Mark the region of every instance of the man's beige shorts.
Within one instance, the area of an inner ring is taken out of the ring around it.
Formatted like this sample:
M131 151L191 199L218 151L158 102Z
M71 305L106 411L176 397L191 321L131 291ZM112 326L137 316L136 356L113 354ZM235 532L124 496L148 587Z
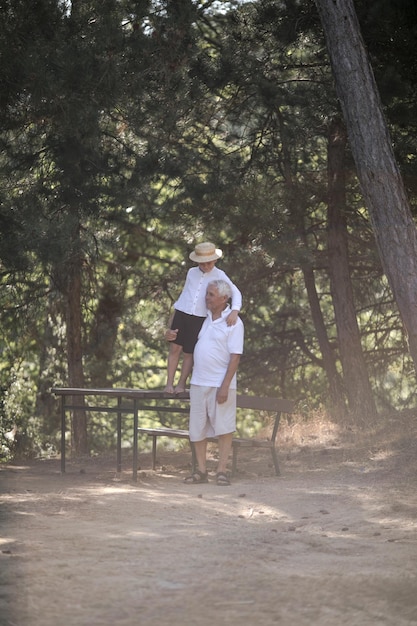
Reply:
M227 402L218 405L216 399L217 387L208 387L196 385L190 385L190 409L189 430L190 440L194 442L203 440L208 437L218 436L224 434L233 433L236 429L236 389L229 389Z

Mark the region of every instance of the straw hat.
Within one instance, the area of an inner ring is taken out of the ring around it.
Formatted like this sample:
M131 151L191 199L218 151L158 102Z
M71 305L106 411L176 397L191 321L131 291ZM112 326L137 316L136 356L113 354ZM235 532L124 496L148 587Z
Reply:
M194 251L190 253L189 258L193 261L197 263L201 263L213 261L217 260L223 255L222 250L215 248L214 244L209 242L205 242L196 245Z

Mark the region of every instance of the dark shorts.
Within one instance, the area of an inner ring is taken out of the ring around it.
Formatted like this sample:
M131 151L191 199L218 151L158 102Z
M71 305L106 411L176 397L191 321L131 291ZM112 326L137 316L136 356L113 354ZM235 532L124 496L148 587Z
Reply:
M187 314L176 310L175 311L171 326L171 329L178 329L177 339L173 342L182 346L184 352L192 354L198 338L198 335L205 318Z

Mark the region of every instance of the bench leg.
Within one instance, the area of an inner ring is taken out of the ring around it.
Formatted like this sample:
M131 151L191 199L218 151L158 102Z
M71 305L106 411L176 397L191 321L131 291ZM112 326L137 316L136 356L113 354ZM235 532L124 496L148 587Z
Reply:
M236 475L237 470L237 466L238 450L239 446L235 444L232 444L232 476Z
M66 440L65 436L66 434L66 425L65 402L65 395L62 395L61 402L61 473L65 473L66 458L65 457L66 450L65 446Z
M275 447L271 447L271 452L275 470L276 475L279 476L280 474L280 470L278 462L278 459Z
M133 481L137 482L138 458L138 405L136 397L133 401L133 430L134 428L133 435L133 458L132 477Z
M152 469L155 470L156 468L156 460L157 440L157 436L153 435L152 438Z
M117 459L116 466L117 464L116 471L117 473L121 473L122 465L122 448L121 444L122 434L122 414L120 410L117 411L117 427L116 425L117 432ZM119 409L121 408L122 402L122 398L118 396L117 401L118 410Z

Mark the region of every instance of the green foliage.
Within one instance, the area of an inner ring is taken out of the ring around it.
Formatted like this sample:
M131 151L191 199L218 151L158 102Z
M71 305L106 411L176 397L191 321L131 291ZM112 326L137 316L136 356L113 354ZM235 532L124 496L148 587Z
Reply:
M95 1L68 4L50 0L33 3L11 0L4 2L0 32L0 181L0 215L1 433L10 432L15 422L37 454L56 450L59 425L58 403L49 395L50 386L68 383L66 305L69 269L74 258L81 258L83 371L86 385L155 388L164 386L168 345L162 336L190 265L188 254L198 240L212 240L225 251L219 264L242 290L246 340L239 376L242 392L288 396L314 408L328 402L328 384L301 268L307 263L313 270L321 309L339 372L340 360L328 277L326 215L327 173L327 126L339 109L313 3L300 1L235 3ZM351 277L363 348L379 408L406 407L413 403L413 380L402 325L383 276L351 160L347 154L346 189ZM413 40L412 5L402 2L399 20L393 2L382 2L384 22L369 3L357 3L389 118L395 132L396 150L414 203L416 194L415 59L400 43ZM96 451L115 446L113 420L96 414L91 418L90 449ZM249 412L244 421L245 435L258 426Z

